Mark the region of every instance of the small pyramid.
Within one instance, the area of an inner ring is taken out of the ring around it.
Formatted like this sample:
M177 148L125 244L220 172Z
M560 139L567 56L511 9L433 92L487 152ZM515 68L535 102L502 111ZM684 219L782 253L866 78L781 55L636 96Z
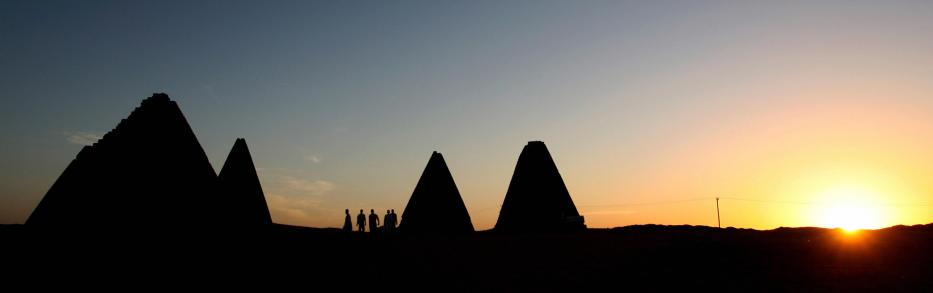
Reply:
M248 148L244 138L237 138L218 176L220 202L225 212L229 214L228 223L235 226L252 226L271 225L272 221L260 182Z
M474 231L470 216L463 202L457 187L442 155L437 152L433 152L422 174L403 213L399 227L399 231L408 233L429 234L469 233Z
M26 221L27 226L96 228L105 227L135 228L140 227L160 227L183 228L223 221L214 212L216 175L205 153L177 104L164 93L157 93L146 99L111 131L93 145L85 146L55 182Z
M503 232L550 232L582 230L586 228L583 218L578 212L552 158L543 142L539 141L531 141L523 149L520 155L503 203L498 220L494 229Z

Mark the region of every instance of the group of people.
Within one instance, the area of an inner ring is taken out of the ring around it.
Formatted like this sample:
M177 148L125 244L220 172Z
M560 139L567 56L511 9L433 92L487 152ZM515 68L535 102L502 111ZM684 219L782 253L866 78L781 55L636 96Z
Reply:
M389 233L394 232L398 225L397 215L395 214L394 209L386 210L386 213L382 222L382 232ZM372 208L368 217L368 222L370 233L378 232L380 228L380 221L379 216L376 214ZM367 223L367 217L362 208L357 216L357 226L359 232L365 232ZM353 232L353 226L349 209L345 209L345 219L343 229L346 232Z

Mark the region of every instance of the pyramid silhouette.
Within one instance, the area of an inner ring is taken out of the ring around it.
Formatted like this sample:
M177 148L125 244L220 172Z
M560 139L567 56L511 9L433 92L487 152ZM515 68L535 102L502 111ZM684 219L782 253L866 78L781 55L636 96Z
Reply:
M234 144L218 176L219 191L222 198L221 205L224 212L229 214L229 223L236 226L259 226L273 224L261 185L248 148L245 139L239 137Z
M113 227L180 228L211 224L223 221L216 208L216 175L205 153L177 104L164 93L157 93L146 99L126 118L96 143L82 149L48 191L25 223L30 226L63 227Z
M463 202L457 187L442 155L437 152L433 152L422 174L402 215L399 230L406 233L431 234L468 233L474 231L470 216Z
M543 142L539 141L531 141L523 149L520 155L503 203L495 228L496 231L509 232L548 232L580 230L585 229L583 218L578 212L552 158Z

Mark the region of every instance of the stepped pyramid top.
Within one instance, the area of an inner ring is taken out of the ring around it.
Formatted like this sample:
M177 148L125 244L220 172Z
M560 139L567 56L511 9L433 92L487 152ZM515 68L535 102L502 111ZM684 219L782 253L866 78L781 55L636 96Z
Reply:
M214 211L217 176L198 140L177 104L164 93L156 93L146 99L113 129L92 145L84 147L47 192L27 221L27 225L103 227L185 227L208 224L221 219Z

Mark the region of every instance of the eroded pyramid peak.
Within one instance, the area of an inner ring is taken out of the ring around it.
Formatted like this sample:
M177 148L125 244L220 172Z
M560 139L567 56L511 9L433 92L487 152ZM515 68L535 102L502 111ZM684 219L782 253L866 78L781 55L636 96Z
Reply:
M142 103L144 105L151 103L153 103L170 102L171 100L167 94L163 93L153 93L151 96L143 100Z

